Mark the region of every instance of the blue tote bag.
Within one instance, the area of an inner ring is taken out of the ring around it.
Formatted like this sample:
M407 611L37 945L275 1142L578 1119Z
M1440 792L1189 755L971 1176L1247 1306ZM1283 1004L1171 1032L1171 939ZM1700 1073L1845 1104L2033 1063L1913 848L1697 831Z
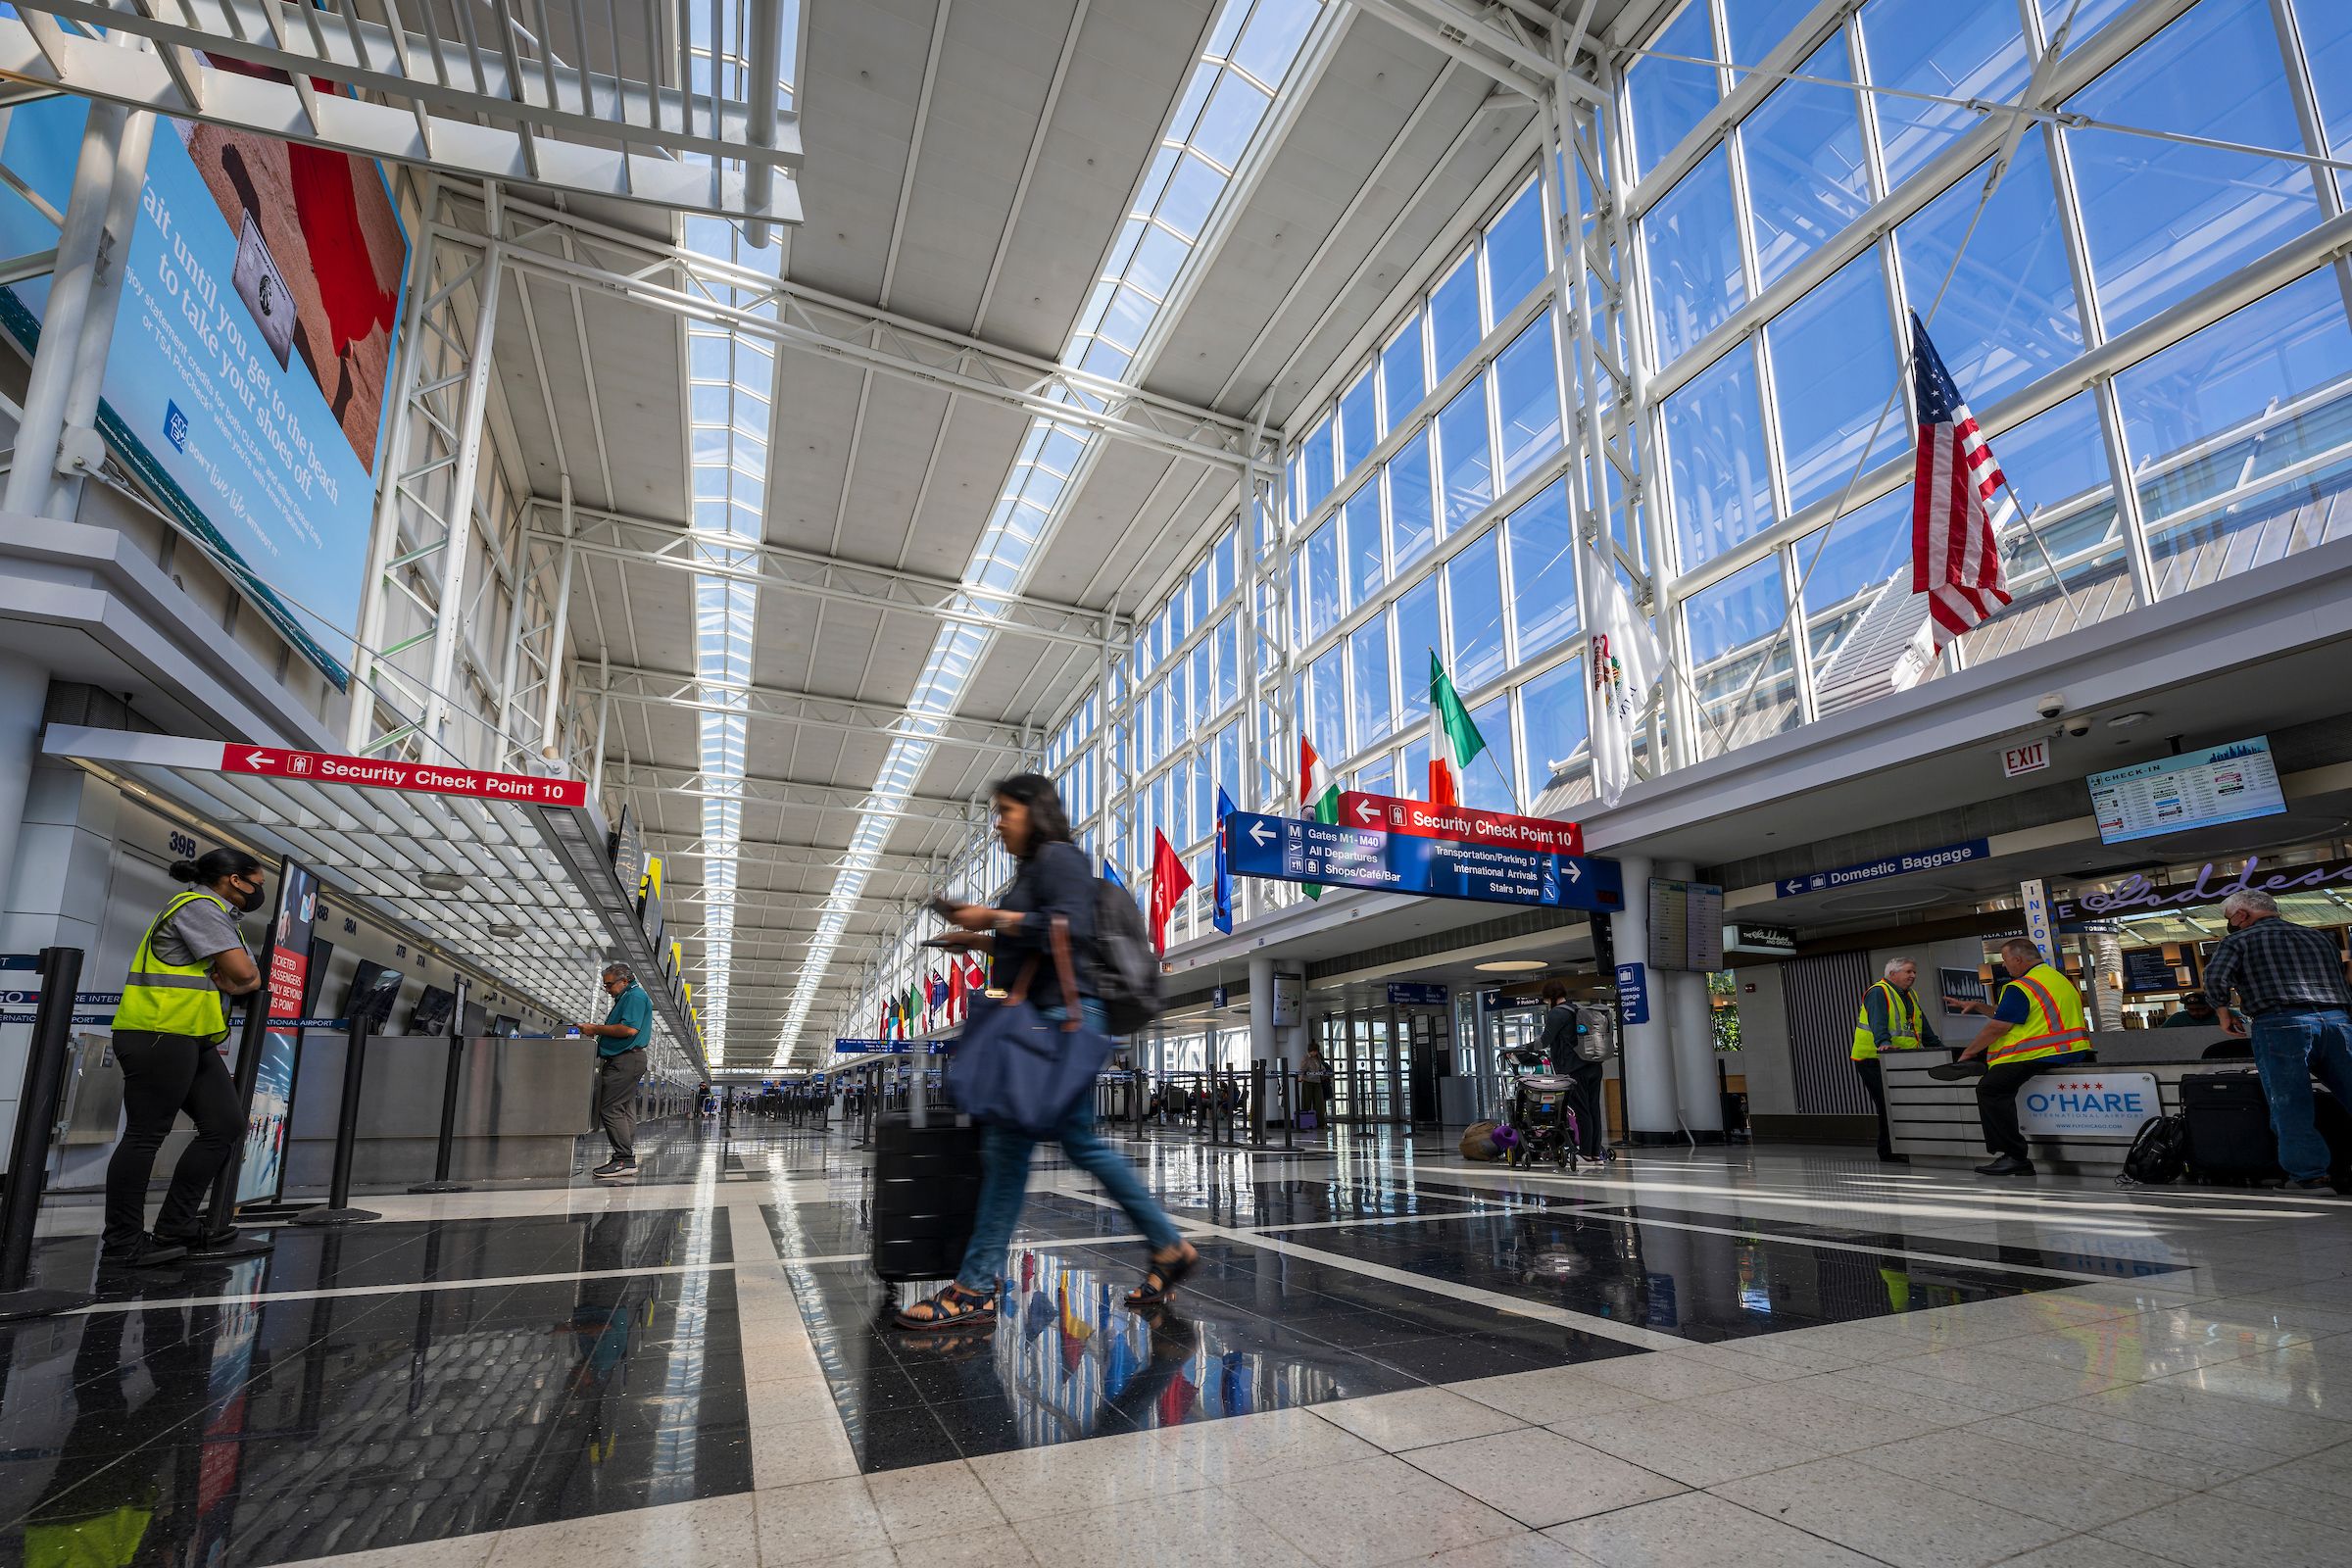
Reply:
M1048 1138L1093 1086L1111 1051L1109 1038L1085 1024L1069 956L1066 922L1056 919L1053 933L1054 954L1069 1016L1062 1021L1050 1020L1027 999L1038 964L1033 958L1009 993L1001 998L977 997L948 1064L948 1093L961 1111L984 1123L1002 1125L1035 1138Z

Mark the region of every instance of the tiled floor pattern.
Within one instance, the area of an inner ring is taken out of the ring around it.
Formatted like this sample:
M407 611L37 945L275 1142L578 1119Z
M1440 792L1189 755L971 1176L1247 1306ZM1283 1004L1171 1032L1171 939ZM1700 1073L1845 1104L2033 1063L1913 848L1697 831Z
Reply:
M545 1565L787 1563L1759 1563L2287 1564L2352 1560L2352 1209L2256 1193L2132 1193L2056 1180L2006 1188L1939 1172L1892 1177L1839 1152L1763 1150L1643 1155L1593 1178L1511 1177L1376 1139L1288 1158L1152 1141L1130 1147L1212 1260L1173 1312L1142 1318L1116 1303L1137 1270L1128 1224L1080 1179L1042 1163L1003 1323L992 1337L921 1346L872 1329L882 1295L863 1275L862 1159L842 1141L747 1135L724 1149L681 1139L634 1189L542 1189L375 1200L387 1222L234 1270L193 1271L78 1317L0 1330L0 1561ZM43 1271L70 1274L89 1216L52 1214Z

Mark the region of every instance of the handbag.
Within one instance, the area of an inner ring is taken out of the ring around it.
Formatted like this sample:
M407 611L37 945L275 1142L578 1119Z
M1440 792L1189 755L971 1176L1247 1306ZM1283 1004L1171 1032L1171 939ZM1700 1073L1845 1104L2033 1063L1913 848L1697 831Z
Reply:
M1090 1093L1112 1049L1109 1037L1086 1025L1071 963L1066 921L1056 918L1052 928L1052 948L1068 1016L1056 1025L1027 1000L1040 961L1033 956L1010 991L1001 999L978 999L949 1059L946 1088L958 1108L976 1120L1012 1129L1032 1138L1050 1137L1081 1098Z

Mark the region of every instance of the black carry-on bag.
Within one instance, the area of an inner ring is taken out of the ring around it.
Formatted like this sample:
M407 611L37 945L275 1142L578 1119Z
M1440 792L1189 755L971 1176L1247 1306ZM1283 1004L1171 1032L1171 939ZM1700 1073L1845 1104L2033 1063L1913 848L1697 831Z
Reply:
M2242 1069L2184 1075L2180 1082L2180 1102L2187 1129L2187 1169L2192 1180L2229 1185L2279 1184L2287 1175L2280 1164L2267 1098L2257 1069ZM2325 1087L2313 1086L2315 1128L2328 1145L2330 1175L2340 1181L2352 1175L2352 1115Z
M955 1278L974 1227L981 1175L981 1128L958 1115L926 1111L926 1071L918 1071L910 1085L909 1110L876 1116L872 1214L872 1266L879 1279L894 1284Z

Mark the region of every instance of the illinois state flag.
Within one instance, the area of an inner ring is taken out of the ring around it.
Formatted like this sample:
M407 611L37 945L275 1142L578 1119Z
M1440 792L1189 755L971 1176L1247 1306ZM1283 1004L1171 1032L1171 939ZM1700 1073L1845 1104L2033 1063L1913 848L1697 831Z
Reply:
M1589 661L1592 691L1592 745L1596 766L1598 792L1604 807L1614 807L1632 781L1634 738L1644 723L1665 663L1664 653L1649 622L1632 603L1612 563L1597 556L1587 562L1587 581L1601 585L1599 622L1590 638Z
M1181 858L1159 829L1155 828L1152 886L1150 900L1150 915L1154 951L1165 954L1168 923L1179 899L1193 886L1193 880L1183 865Z

